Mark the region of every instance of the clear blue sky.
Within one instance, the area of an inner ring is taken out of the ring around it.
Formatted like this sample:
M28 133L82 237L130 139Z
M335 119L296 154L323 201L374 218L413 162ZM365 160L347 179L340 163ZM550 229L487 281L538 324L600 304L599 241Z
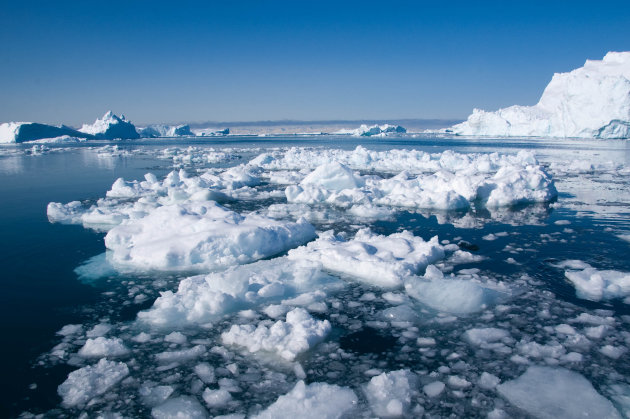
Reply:
M189 121L223 121L301 119L465 118L474 107L493 109L514 104L534 104L554 72L567 71L582 65L586 58L601 58L608 50L630 50L630 1L505 1L487 2L429 1L336 2L322 1L228 1L202 2L118 1L36 2L26 1L5 2L0 9L0 121L21 120L74 124L92 121L110 108L137 123Z

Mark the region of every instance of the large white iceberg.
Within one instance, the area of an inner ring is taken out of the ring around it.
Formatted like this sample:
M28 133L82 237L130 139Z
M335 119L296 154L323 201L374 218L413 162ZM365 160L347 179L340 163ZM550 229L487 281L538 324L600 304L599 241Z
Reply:
M30 141L34 141L49 138L54 138L66 136L78 138L93 138L88 134L80 132L72 128L63 125L59 126L55 126L38 123L28 122L9 122L0 124L0 144L19 143Z
M78 130L81 132L92 136L99 139L136 139L140 137L134 125L123 116L119 117L110 111L108 111L102 118L98 119L92 124L85 124Z
M587 60L584 66L567 73L556 73L545 89L538 103L533 106L513 106L492 112L475 109L465 122L454 126L449 131L462 135L487 136L529 136L607 138L630 138L630 52L610 52L601 60Z

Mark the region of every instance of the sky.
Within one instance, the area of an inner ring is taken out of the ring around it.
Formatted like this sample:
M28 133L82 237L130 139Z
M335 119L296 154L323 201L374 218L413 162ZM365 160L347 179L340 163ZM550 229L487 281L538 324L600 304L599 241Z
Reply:
M616 1L404 1L212 1L34 1L6 2L0 8L0 121L33 121L77 126L94 120L109 110L125 115L135 124L216 121L442 118L463 120L476 107L491 110L515 104L534 105L554 73L581 67L586 59L601 59L607 51L630 51L630 1Z

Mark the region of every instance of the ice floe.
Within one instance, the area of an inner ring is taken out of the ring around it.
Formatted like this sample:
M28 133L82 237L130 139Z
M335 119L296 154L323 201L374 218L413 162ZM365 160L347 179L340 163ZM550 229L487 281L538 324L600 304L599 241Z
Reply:
M577 296L588 300L597 301L617 299L621 299L626 303L630 303L630 273L611 270L599 270L584 262L577 260L568 260L553 265L565 269L565 277L575 286Z
M229 330L221 335L224 344L242 346L250 352L257 352L262 351L276 353L283 358L290 361L294 360L299 354L306 351L324 339L330 331L331 326L328 320L317 320L310 316L307 311L301 308L296 308L286 313L286 321L280 320L272 324L261 323L256 326L250 324L244 325L233 325Z
M358 400L357 396L350 388L324 383L312 383L307 385L302 381L298 381L294 388L288 393L279 397L273 404L263 411L253 417L257 419L279 419L289 417L333 419L343 417L356 407Z
M498 392L510 402L533 416L540 418L574 418L578 417L621 418L620 414L614 407L612 403L597 392L588 380L578 373L562 368L532 366L521 376L514 380L506 382L497 386Z
M82 406L86 404L95 397L102 395L119 382L129 374L129 370L126 364L121 362L110 361L106 359L101 359L97 364L84 367L70 373L67 378L58 388L58 394L63 398L63 405L67 407Z
M363 229L358 231L352 240L346 240L330 231L321 234L317 240L306 245L289 251L288 257L292 260L307 260L319 262L329 271L344 274L365 282L384 287L397 287L402 285L404 278L417 273L423 269L429 264L444 258L444 250L436 237L426 241L406 231L386 236L375 234L368 229Z

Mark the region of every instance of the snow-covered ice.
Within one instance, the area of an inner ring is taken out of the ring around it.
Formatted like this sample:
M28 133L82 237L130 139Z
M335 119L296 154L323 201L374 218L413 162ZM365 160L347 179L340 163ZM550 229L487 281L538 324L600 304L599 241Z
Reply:
M417 273L429 264L444 258L444 250L435 236L427 242L406 231L386 236L374 234L368 229L363 229L358 231L352 240L345 240L330 231L324 233L315 241L305 246L289 251L289 260L307 260L319 262L329 271L340 273L353 277L361 281L384 287L396 287L401 286L404 278Z
M221 335L223 344L243 346L250 352L265 351L275 353L287 360L292 361L299 355L323 340L330 333L331 326L328 320L319 321L310 316L307 311L301 308L296 308L286 314L286 321L279 320L272 324L261 323L257 327L251 324L243 325L233 325L229 330Z
M356 394L350 388L324 383L312 383L307 385L302 381L298 381L294 388L288 393L279 397L273 404L258 414L253 417L257 419L279 419L288 417L292 417L326 419L334 419L343 417L354 409L358 401Z
M111 361L102 358L97 364L84 367L70 373L67 378L58 388L58 394L62 397L64 406L68 407L84 405L94 398L107 392L110 388L118 383L130 373L126 363Z
M630 303L630 273L611 270L599 270L584 262L576 260L568 260L553 265L565 269L565 277L575 286L578 297L594 301L621 299L626 303Z

